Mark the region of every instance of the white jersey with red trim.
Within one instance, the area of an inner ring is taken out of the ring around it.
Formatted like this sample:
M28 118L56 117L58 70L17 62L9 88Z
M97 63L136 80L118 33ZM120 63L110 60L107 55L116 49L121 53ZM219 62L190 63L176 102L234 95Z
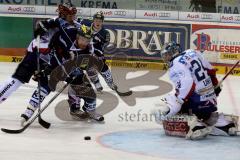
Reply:
M44 40L46 39L41 38L39 43L37 40L38 39L33 39L29 45L27 49L28 52L33 52L35 48L37 51L38 44L39 46L39 53L40 59L41 59L47 63L51 64L50 63L51 57L49 54L51 51L51 49L49 47L49 40Z
M214 88L210 77L207 72L213 69L210 63L204 59L200 53L190 49L188 50L187 50L182 53L172 61L169 72L171 81L173 82L177 93L176 94L178 98L185 100L189 98L194 94L194 96L195 100L200 101L207 101L205 100L215 101L216 96L214 92Z

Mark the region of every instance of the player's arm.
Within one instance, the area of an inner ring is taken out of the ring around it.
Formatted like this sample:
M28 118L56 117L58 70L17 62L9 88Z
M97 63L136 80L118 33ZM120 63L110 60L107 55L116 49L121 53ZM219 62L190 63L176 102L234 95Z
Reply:
M196 53L198 57L202 63L203 67L207 70L207 72L211 79L213 85L215 88L218 84L218 80L216 76L216 72L217 70L213 68L213 66L204 58L203 57L200 53ZM221 91L221 87L220 86L214 89L215 90L215 94L218 96L219 95Z
M53 29L59 26L59 23L58 18L54 18L52 19L40 21L38 22L34 31L34 35L35 39L39 34L41 36L45 34L47 32L48 32L49 29Z
M176 91L176 96L180 99L187 101L190 96L191 96L195 89L195 84L192 77L191 73L188 68L183 65L184 64L178 63L172 67L170 71L170 78L174 84Z
M166 117L170 117L178 113L181 109L183 103L188 100L189 97L191 96L195 89L195 84L193 80L189 70L183 65L179 63L175 62L175 64L171 67L170 72L169 71L171 81L172 81L176 91L174 95L167 96L166 99L168 106L167 106L169 109L166 115Z

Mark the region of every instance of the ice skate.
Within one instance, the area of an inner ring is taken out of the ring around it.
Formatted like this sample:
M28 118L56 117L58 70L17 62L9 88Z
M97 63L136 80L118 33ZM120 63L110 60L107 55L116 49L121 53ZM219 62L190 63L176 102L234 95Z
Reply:
M93 110L87 110L83 105L83 110L86 111L84 112L88 114L89 118L90 119L94 120L98 122L103 122L104 120L104 119L103 115L97 113L95 109Z
M37 108L35 108L31 105L29 105L26 109L24 113L22 114L21 115L20 125L23 126L25 125L27 121L31 118L34 113L36 109Z
M69 112L73 119L78 120L87 120L89 117L89 115L85 112L80 109L80 108L73 106L70 107L70 112Z

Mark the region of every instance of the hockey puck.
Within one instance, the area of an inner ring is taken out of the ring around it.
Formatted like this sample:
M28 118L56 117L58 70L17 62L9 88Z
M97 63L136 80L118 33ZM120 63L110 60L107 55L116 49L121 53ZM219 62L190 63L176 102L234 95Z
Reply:
M85 135L84 140L91 140L91 137L90 136L86 136Z

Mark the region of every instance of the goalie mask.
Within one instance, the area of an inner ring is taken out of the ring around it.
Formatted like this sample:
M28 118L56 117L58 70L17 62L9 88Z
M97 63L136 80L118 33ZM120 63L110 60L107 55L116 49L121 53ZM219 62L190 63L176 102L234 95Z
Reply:
M181 49L180 44L178 44L175 42L171 42L167 43L163 46L160 55L161 53L161 58L167 63L169 64L180 52L181 54Z

